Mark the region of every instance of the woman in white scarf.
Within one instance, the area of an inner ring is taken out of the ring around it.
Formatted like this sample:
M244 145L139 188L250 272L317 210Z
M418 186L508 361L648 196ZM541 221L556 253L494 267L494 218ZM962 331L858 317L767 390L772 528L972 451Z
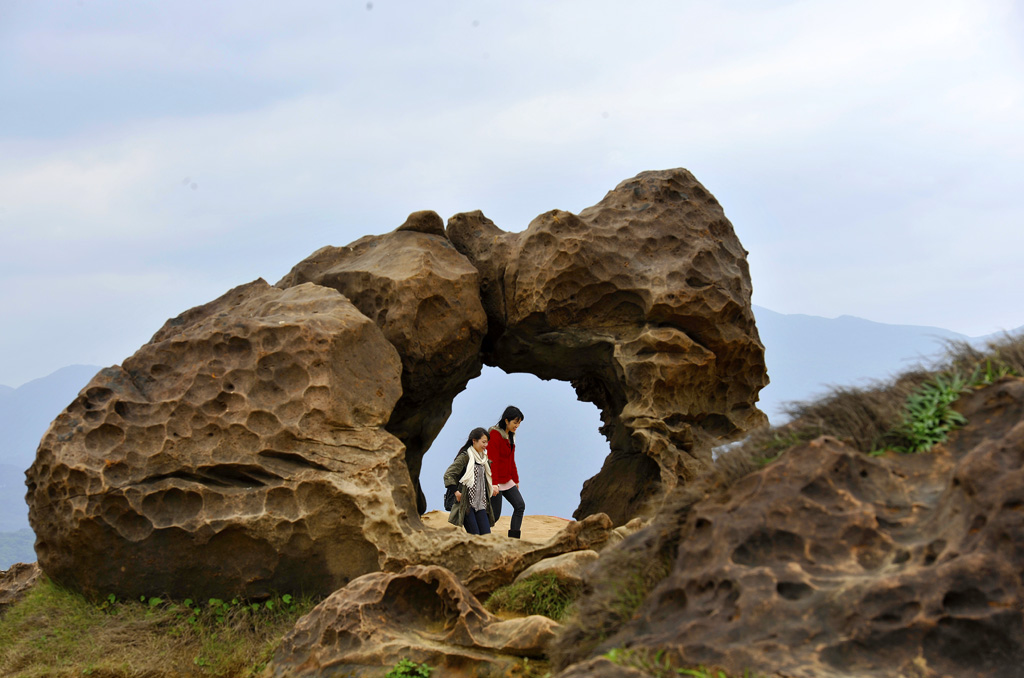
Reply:
M449 517L449 523L463 526L470 534L489 534L491 526L496 522L490 500L497 492L497 488L493 486L489 460L486 453L489 438L486 429L476 428L470 434L466 442L444 475L445 487L457 484L458 488L455 494L456 500Z

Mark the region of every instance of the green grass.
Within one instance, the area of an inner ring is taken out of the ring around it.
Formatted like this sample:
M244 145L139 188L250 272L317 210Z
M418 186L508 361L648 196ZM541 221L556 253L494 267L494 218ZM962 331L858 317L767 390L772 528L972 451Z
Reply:
M891 446L894 450L906 453L916 453L928 450L936 444L945 442L951 432L967 423L966 418L951 407L968 387L968 381L962 375L955 374L939 374L921 386L907 397L901 421L892 434L903 442Z
M746 670L741 674L729 674L723 670L715 668L709 668L702 665L696 666L681 666L679 661L670 653L663 650L656 650L645 648L612 648L602 656L617 665L635 669L643 672L654 678L677 678L681 676L692 678L760 678Z
M44 579L0 617L0 675L11 678L62 677L94 675L128 677L152 675L211 676L227 678L255 676L265 668L281 638L292 629L298 618L313 607L314 601L277 600L261 602L256 610L251 603L223 601L219 604L169 601L155 598L137 601L118 601L111 597L99 604Z
M491 594L485 605L491 612L508 612L525 615L543 615L560 622L566 616L572 605L582 592L582 585L573 584L560 579L553 574L548 573L534 576L498 589Z

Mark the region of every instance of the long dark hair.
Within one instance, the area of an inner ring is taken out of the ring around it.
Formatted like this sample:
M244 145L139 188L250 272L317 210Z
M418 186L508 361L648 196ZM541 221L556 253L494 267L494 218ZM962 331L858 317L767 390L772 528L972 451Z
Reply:
M506 422L513 421L517 419L521 421L525 418L521 410L514 406L510 405L505 408L497 425L497 427L506 432L509 440L510 446L514 446L514 433L507 430Z
M487 430L481 427L477 427L472 430L463 446L460 448L459 453L465 451L470 447L471 447L474 441L482 437L486 437L488 434Z

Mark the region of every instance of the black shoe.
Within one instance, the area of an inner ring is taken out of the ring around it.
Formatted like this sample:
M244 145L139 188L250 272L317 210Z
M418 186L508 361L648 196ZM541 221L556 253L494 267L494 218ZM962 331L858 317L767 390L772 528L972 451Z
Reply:
M509 530L508 533L508 537L517 539L521 538L521 531L519 530Z

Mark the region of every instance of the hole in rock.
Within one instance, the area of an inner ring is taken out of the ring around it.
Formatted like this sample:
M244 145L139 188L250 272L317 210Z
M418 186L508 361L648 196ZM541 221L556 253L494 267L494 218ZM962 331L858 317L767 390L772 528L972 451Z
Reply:
M576 392L568 382L542 380L534 375L522 373L507 374L500 369L485 366L480 376L470 381L466 389L453 400L451 415L443 428L424 455L419 477L427 502L427 511L441 510L444 493L443 476L472 429L479 426L486 429L496 425L506 405L516 405L524 414L524 422L516 434L516 462L527 515L546 515L570 519L580 503L580 492L584 482L599 472L610 452L609 442L598 430L602 424L598 409L594 404L577 400ZM512 512L510 505L504 500L501 515L508 517Z

